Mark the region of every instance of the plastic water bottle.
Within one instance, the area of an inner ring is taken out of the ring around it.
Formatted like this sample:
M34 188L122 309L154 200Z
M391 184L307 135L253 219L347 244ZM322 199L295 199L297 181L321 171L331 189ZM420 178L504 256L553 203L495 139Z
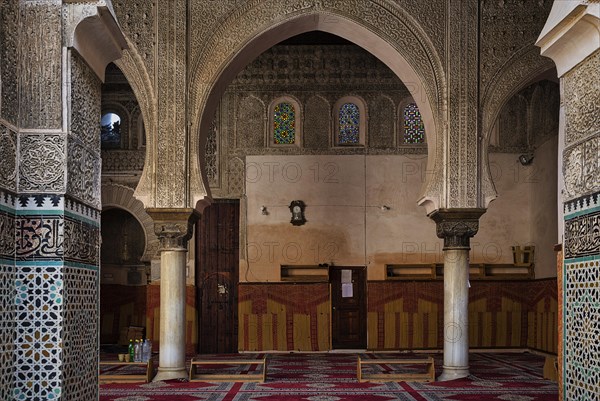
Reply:
M149 361L152 357L152 341L149 339L147 339L147 361Z
M142 343L142 362L148 362L149 358L148 357L148 339L145 339Z
M140 362L141 360L141 345L138 339L135 340L134 351L134 362Z
M133 341L134 340L130 339L128 347L129 361L132 362L134 361L135 351Z

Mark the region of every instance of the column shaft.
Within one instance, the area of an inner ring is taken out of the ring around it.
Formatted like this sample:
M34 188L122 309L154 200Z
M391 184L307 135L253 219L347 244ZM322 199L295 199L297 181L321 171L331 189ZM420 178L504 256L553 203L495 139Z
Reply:
M443 372L438 380L445 381L468 376L469 372L468 321L468 256L469 248L465 249L448 249L444 251L444 357Z
M161 256L160 321L160 347L158 372L154 380L164 380L187 377L185 365L186 332L185 323L186 288L185 276L187 252L184 248L174 250L162 250Z

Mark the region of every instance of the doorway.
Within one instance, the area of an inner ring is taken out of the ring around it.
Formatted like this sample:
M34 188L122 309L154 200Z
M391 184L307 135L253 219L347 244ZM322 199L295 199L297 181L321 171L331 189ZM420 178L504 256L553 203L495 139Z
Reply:
M342 267L334 266L330 267L332 334L332 349L366 349L367 343L367 323L366 302L367 298L366 271L366 267Z
M236 353L238 344L237 301L238 296L237 289L239 270L239 200L223 200L219 199L205 209L202 217L196 226L196 279L198 314L199 353Z

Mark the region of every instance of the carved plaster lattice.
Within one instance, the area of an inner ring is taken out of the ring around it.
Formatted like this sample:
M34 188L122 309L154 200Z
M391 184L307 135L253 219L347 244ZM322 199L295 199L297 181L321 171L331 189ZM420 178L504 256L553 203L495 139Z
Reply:
M145 154L145 150L105 150L101 152L102 162L102 170L105 172L115 172L140 171L144 168Z
M310 149L326 149L329 147L330 129L330 113L331 105L329 101L320 95L313 95L307 100L304 108L306 116L310 116L304 121L304 147Z
M228 191L231 196L238 197L245 193L245 165L243 160L237 157L233 157L229 160L228 173Z
M17 190L16 189L17 155L17 133L6 127L0 124L0 160L3 160L0 164L0 187L13 191Z
M265 124L267 117L265 105L260 99L251 95L242 97L235 97L239 102L236 106L237 111L235 123L236 129L236 148L252 148L264 146L265 140Z
M396 106L390 98L384 95L380 95L367 100L369 113L368 120L369 125L367 134L368 140L368 144L370 148L394 148L395 144L395 138L396 134L395 127L399 125L402 121L396 121L397 117Z
M19 192L65 192L66 147L66 139L64 135L58 134L20 134L19 137Z
M18 24L22 27L36 27L21 34L19 48L19 94L20 118L19 127L24 128L49 128L56 129L62 127L62 3L54 1L50 2L19 2L21 9Z
M563 80L564 88L564 93L563 102L565 110L565 145L568 146L585 139L594 134L600 133L600 81L597 74L600 70L600 50L595 53L564 76Z
M76 53L72 53L71 62L71 132L81 140L89 149L98 151L100 146L100 116L101 112L100 107L100 86L101 82L95 74Z
M493 77L505 68L510 59L513 59L515 54L521 53L522 49L531 47L537 39L546 21L553 3L553 0L527 0L517 1L495 0L482 0L481 5L480 22L481 30L480 34L481 42L481 87L483 91L496 87ZM539 48L536 53L539 57Z
M19 8L20 2L10 1L2 1L0 5L0 60L2 60L2 66L0 66L0 97L0 114L5 120L10 121L13 125L18 125L19 104L18 99L18 88L19 82L18 57L20 49L20 40Z

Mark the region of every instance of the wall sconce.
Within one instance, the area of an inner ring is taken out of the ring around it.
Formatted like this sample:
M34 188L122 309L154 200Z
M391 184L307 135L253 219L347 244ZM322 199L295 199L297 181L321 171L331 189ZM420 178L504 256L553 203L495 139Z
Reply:
M261 214L264 215L268 215L269 213L266 207L267 206L262 205L260 208Z
M382 211L387 211L391 209L390 207L386 205L382 205L381 208Z
M534 157L533 154L529 153L530 154L524 154L520 155L518 159L520 163L524 166L530 165L532 162Z

